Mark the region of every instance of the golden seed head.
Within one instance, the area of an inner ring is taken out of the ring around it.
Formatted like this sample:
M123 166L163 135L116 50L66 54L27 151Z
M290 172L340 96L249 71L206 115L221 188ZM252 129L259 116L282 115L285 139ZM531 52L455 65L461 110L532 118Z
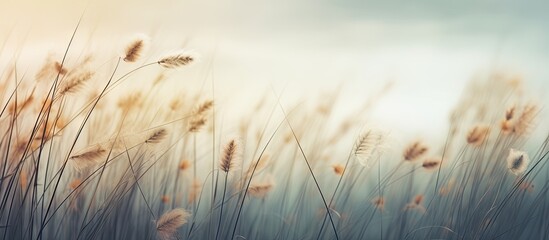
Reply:
M337 175L341 176L343 173L345 168L344 167L342 164L333 164L332 167L336 175Z
M416 141L407 148L405 150L403 156L404 154L404 159L407 161L414 161L418 159L428 151L428 150L427 146L423 145L421 142L417 141Z
M191 166L191 162L189 160L185 159L181 161L179 165L179 169L181 170L185 170L189 168Z
M479 146L483 144L486 139L488 135L490 130L488 126L480 125L472 128L469 132L466 139L469 144L476 146Z

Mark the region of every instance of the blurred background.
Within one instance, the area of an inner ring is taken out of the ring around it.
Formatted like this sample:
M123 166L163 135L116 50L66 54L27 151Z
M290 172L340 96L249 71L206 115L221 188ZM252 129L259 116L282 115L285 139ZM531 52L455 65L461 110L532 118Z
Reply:
M206 79L214 78L216 85L216 98L228 109L239 109L275 90L285 103L295 103L306 99L317 100L325 93L341 88L340 99L333 114L336 119L347 115L384 88L390 89L376 102L371 115L371 124L380 125L394 133L425 137L445 137L447 130L449 113L458 101L467 82L477 76L493 71L499 71L524 79L527 98L542 105L549 102L546 92L549 87L549 15L545 14L549 6L548 1L361 1L355 0L321 1L261 1L253 0L231 1L119 0L76 1L68 0L1 0L0 5L0 64L20 62L19 68L30 71L38 68L48 54L62 55L77 23L82 18L69 58L85 51L97 54L100 63L122 54L125 46L134 34L143 33L150 36L149 60L181 47L192 49L201 55L201 61L195 68L197 72L174 82L174 84L203 86ZM548 126L541 121L542 137Z

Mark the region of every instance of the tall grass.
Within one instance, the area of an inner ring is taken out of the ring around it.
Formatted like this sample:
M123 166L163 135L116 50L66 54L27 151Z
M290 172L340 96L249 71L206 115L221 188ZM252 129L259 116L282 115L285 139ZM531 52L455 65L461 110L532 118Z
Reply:
M333 129L332 114L339 92L326 96L327 101L312 107L300 105L290 107L282 105L279 93L267 93L264 99L244 107L240 122L226 122L213 116L223 104L203 92L175 92L175 99L157 90L162 87L174 88L162 73L155 79L141 79L141 90L124 89L126 81L140 79L140 71L147 69L185 70L197 63L192 51L183 50L155 59L146 53L148 38L139 36L128 44L123 56L94 60L92 56L70 61L48 57L41 68L21 73L24 61L2 66L0 128L1 173L0 192L0 235L5 239L339 239L548 239L549 189L549 132L541 142L529 137L545 119L537 119L542 108L528 102L524 94L519 94L516 79L495 73L472 83L450 117L450 126L444 139L398 139L409 144L401 146L388 141L390 129L371 129L362 121L384 90ZM231 135L223 128L240 129ZM68 43L65 56L74 51Z

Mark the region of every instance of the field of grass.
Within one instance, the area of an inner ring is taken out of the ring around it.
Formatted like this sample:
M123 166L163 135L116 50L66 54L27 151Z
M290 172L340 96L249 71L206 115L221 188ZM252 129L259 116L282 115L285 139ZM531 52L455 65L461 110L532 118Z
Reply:
M333 114L342 93L338 88L322 96L321 100L309 99L289 105L283 103L284 93L268 87L261 99L250 99L233 118L239 121L226 121L231 112L220 113L226 100L216 98L215 78L185 79L202 85L200 90L186 88L184 84L174 84L174 73L192 70L197 65L208 68L210 63L199 60L199 53L184 49L161 56L150 55L147 50L156 43L143 35L138 35L117 53L104 58L73 47L73 38L67 40L64 54L35 57L40 67L15 59L0 67L0 239L549 239L549 165L549 132L538 133L543 139L531 138L532 133L546 128L547 119L540 119L544 106L531 100L524 80L511 74L495 71L470 82L449 118L449 129L432 129L444 132L444 139L394 139L389 129L371 124L366 120L371 108L391 87L382 89L372 95L364 105L342 120L334 123ZM434 121L418 114L409 118ZM80 33L76 27L73 37Z

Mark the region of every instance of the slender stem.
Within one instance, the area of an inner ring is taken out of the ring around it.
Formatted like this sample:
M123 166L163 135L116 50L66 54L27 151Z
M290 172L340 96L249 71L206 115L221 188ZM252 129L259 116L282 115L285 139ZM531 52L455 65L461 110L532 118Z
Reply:
M218 238L221 227L221 224L223 212L223 208L225 199L227 185L228 175L228 171L225 175L225 180L223 193L222 198L221 206L220 211L220 215L219 219L218 226L215 239L217 240Z

